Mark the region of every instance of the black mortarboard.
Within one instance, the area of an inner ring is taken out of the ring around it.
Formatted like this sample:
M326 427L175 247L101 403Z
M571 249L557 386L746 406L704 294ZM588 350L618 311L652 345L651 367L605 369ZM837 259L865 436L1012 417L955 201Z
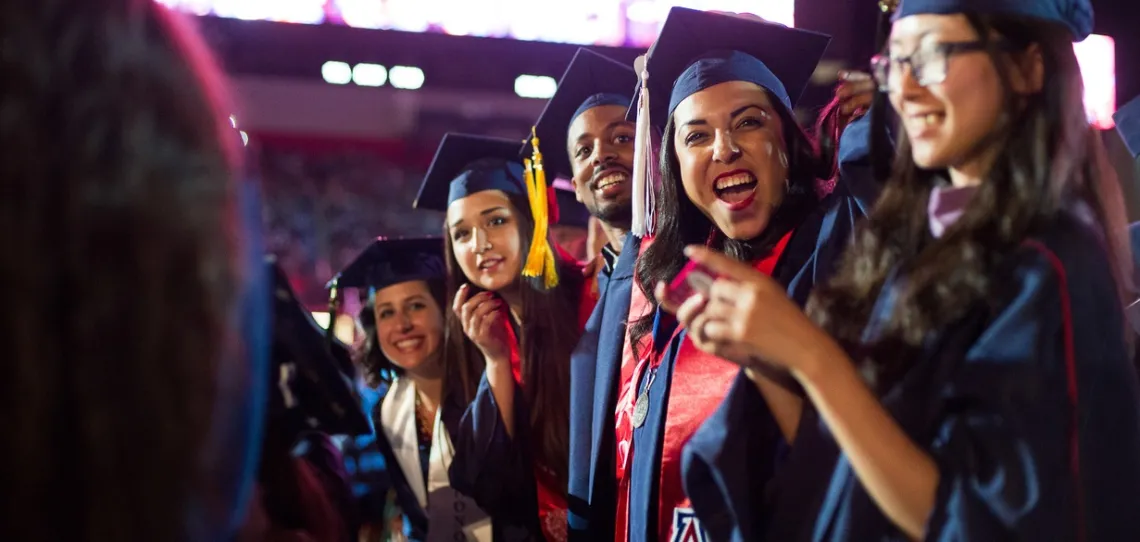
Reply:
M453 201L481 191L496 189L511 194L527 197L523 167L519 159L519 140L450 133L443 137L413 205L417 209L445 211Z
M558 225L576 227L587 229L590 216L588 209L581 202L577 201L575 193L571 190L556 188L556 194L558 206Z
M315 430L330 434L360 435L370 433L371 427L355 392L354 381L355 375L348 348L336 339L329 340L308 311L297 299L284 272L272 258L267 258L266 264L273 279L273 325L270 372L270 410L292 425L284 430L291 433Z
M1118 131L1134 158L1140 158L1140 97L1137 97L1119 109L1113 116Z
M1094 20L1093 10L1089 0L903 0L894 16L895 19L918 14L994 13L1001 13L1027 16L1063 24L1070 29L1075 41L1082 41L1092 32Z
M443 238L436 237L399 238L377 238L329 282L328 287L335 285L340 288L365 288L378 290L394 284L415 280L443 279L446 275Z
M831 39L827 35L745 17L672 7L657 39L649 51L646 66L649 84L652 126L663 127L677 105L692 94L721 83L732 81L752 82L770 91L791 111L807 85ZM629 111L636 115L636 102Z
M544 149L544 168L550 177L558 176L571 179L572 170L567 148L568 130L573 121L586 110L603 105L617 105L627 108L637 84L637 78L633 68L587 49L579 49L558 84L555 94L551 97L536 124L535 131ZM524 157L530 157L530 144L524 146L521 152Z

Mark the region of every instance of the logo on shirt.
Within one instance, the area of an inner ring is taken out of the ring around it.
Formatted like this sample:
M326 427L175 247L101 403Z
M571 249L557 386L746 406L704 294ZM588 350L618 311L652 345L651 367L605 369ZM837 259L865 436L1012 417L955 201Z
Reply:
M671 542L708 542L709 538L705 532L701 527L699 520L691 508L675 508L673 515L673 525Z

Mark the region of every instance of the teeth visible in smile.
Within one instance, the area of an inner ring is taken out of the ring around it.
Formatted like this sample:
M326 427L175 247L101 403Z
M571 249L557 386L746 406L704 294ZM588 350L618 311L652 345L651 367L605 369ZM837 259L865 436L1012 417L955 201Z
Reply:
M717 190L724 190L733 187L748 184L754 182L754 178L749 174L738 174L730 177L722 178L717 180L714 188Z
M926 126L934 126L942 120L943 116L941 113L927 113L929 114L922 115L918 117L922 123Z
M501 260L496 259L492 260L485 261L479 265L479 269L486 269L498 264Z
M627 180L628 176L624 173L611 173L602 178L597 184L597 189L604 189L610 186Z
M398 341L394 344L398 349L405 350L417 348L420 346L423 341L422 339L406 339L404 340Z

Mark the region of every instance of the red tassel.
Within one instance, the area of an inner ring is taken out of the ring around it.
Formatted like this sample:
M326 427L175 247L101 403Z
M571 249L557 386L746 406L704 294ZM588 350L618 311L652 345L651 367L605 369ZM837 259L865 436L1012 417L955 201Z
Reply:
M548 192L548 208L549 224L554 225L560 223L560 212L557 197L556 189L552 184L547 188Z

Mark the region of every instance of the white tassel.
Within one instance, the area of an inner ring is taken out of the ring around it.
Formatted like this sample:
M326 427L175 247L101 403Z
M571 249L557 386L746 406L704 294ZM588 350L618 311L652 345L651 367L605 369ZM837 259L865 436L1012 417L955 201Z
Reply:
M646 237L651 238L656 234L656 214L655 199L660 187L660 176L658 167L658 146L660 142L660 134L650 123L647 127L646 147L644 151L646 167L645 210L644 208ZM648 109L646 115L648 116Z
M646 58L643 54L635 62L635 68L638 72L641 80L638 102L635 136L635 152L633 164L632 223L632 232L639 237L646 237L649 232L650 213L652 208L648 206L650 202L652 188L650 184L649 174L651 166L649 152L652 134L649 107L648 74L645 68Z

